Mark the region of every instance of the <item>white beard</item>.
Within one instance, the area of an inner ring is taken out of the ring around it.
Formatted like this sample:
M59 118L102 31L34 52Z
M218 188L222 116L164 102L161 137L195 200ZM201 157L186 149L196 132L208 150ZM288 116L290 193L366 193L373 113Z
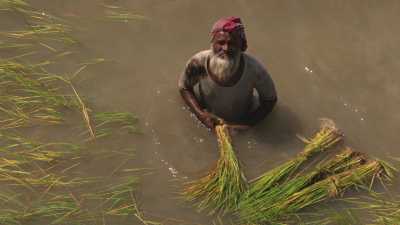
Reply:
M234 56L222 57L221 57L216 54L213 54L210 59L209 68L210 71L221 81L229 81L230 79L235 73L239 66L240 58L240 53Z

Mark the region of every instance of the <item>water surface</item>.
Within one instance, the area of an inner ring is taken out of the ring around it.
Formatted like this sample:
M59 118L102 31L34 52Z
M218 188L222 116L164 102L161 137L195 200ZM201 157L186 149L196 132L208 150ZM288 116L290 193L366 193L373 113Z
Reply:
M100 57L111 60L86 69L80 76L87 78L78 84L79 91L89 98L92 108L134 112L140 118L143 134L121 142L135 147L137 155L136 166L154 168L154 173L143 178L138 194L143 211L160 218L174 218L182 220L182 224L210 224L214 218L197 212L177 197L181 180L197 178L214 164L218 156L214 135L201 126L197 122L184 106L177 89L177 79L189 57L198 51L209 48L209 32L214 21L223 16L235 15L242 17L248 40L248 53L258 58L266 67L275 82L279 100L278 105L270 116L252 130L233 137L238 158L243 162L246 175L252 178L295 155L302 146L295 134L309 136L319 128L319 118L331 118L345 134L345 143L355 149L380 158L399 155L398 146L400 95L399 76L400 64L397 60L400 54L399 33L396 22L400 20L400 2L392 0L378 1L291 1L287 0L265 1L259 0L247 1L243 0L227 1L163 0L97 1L31 0L32 5L67 19L75 29L73 34L80 43L73 48L78 53L66 59L66 67L56 68L70 74L80 59L87 57ZM123 22L114 22L104 19L105 9L101 3L118 5L129 11L146 16L146 20ZM90 172L97 176L108 170L102 161L93 160ZM60 129L57 135L68 136L69 131ZM122 140L113 140L109 145L119 145ZM117 163L117 159L109 158L109 164ZM122 221L117 224L132 224L132 221ZM167 224L178 224L171 221Z

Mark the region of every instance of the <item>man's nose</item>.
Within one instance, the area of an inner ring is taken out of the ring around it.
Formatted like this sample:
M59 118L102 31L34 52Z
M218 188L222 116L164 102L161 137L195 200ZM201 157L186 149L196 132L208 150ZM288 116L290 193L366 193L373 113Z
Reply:
M222 47L223 50L226 51L230 48L229 47L228 44L224 44Z

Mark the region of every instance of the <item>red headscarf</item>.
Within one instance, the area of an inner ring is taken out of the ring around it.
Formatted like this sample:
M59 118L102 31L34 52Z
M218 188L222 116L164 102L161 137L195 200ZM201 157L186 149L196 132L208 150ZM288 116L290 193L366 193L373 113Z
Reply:
M244 27L242 23L240 18L232 16L233 17L222 18L217 21L213 26L211 31L212 39L213 39L216 34L221 31L231 33L235 31L238 31L241 39L242 45L242 49L240 50L245 51L247 48L247 41L244 30Z

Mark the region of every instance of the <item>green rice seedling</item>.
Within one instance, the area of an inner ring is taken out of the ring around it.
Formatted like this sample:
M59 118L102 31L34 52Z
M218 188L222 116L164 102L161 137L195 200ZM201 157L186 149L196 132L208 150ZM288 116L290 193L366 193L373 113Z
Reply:
M349 208L339 208L333 207L324 208L327 206L320 207L316 206L309 210L307 210L312 212L303 212L297 213L286 223L293 224L316 225L366 225L360 219L353 209Z
M97 182L99 180L96 178L80 178L78 177L70 178L67 176L62 176L50 173L38 178L29 177L22 180L32 187L42 187L48 189L48 188L67 187L71 188L74 187L81 186L85 184Z
M68 44L72 44L77 42L69 35L71 30L70 26L66 25L64 21L54 16L43 11L34 10L27 2L20 0L0 0L0 10L7 11L13 11L21 14L24 18L28 26L28 28L24 30L18 30L12 31L0 32L0 35L11 38L29 40L35 40L44 45L43 41L48 40L62 42Z
M247 182L245 177L240 168L239 162L234 152L228 130L226 125L218 125L215 129L219 146L220 156L215 168L210 171L207 175L195 181L189 182L186 186L183 194L188 201L198 201L196 204L198 209L201 211L208 208L210 210L210 214L215 213L219 211L225 213L236 209L238 204L239 198L246 189L247 187Z
M89 112L90 110L86 105L80 96L72 83L73 82L68 82L74 93L82 113L83 117L84 120L89 132L90 136L91 139L95 139L95 132L92 126L92 124L91 120L89 116Z
M144 215L139 208L134 192L138 183L138 177L132 176L124 182L117 185L111 185L99 192L92 194L87 195L87 199L96 199L101 201L100 206L98 206L102 208L102 214L109 216L135 216L139 221L145 225L161 225L161 223L145 219Z
M22 225L21 221L19 219L20 213L16 210L6 209L8 210L0 210L0 222L1 224L14 225Z
M32 125L37 123L58 124L63 121L61 110L64 108L77 108L77 102L74 96L61 94L56 87L59 80L59 76L46 73L39 68L44 64L32 65L21 64L13 61L0 61L0 83L2 87L0 94L0 129L9 129L19 127Z
M241 220L248 220L250 221L259 214L268 210L268 206L272 206L276 202L286 198L308 186L325 178L331 175L336 174L360 165L365 162L365 158L361 153L352 151L350 148L346 148L335 156L317 166L317 168L307 174L300 176L294 178L281 185L275 186L263 193L257 193L256 195L250 196L244 194L239 206L239 212Z
M126 130L130 133L137 133L138 131L137 124L138 120L132 113L126 112L101 112L99 113L95 113L93 118L96 125L95 124L96 132L96 137L98 138L108 136L112 134L113 132L113 128L119 127L117 128L121 129Z
M96 193L87 195L87 199L93 199L100 200L99 208L101 207L103 215L110 216L135 216L142 224L147 225L161 225L162 223L146 219L142 212L139 208L137 200L134 193L136 189L137 185L139 181L138 177L134 176L130 176L126 181L116 185L111 185L100 191Z
M16 160L18 165L25 164L24 162L28 163L35 162L45 162L50 163L67 156L77 156L81 149L81 147L77 145L69 143L43 143L26 138L16 134L10 133L0 132L0 137L2 145L0 147L0 155L3 160L7 160L11 162Z
M16 9L28 7L29 5L28 3L22 0L0 0L0 10L5 10L9 11L10 10L14 10Z
M19 30L3 32L0 32L0 34L6 37L11 38L27 40L44 40L61 41L65 43L74 43L75 41L71 39L68 35L70 31L69 27L63 24L43 24L39 25L31 25L29 30Z
M9 43L0 41L0 50L5 49L19 49L23 50L33 47L33 44L25 43Z
M135 196L134 195L134 191L137 184L137 178L132 178L132 179L122 184L115 186L103 193L106 200L103 204L109 206L105 208L105 214L115 216L125 216L134 215L138 213L138 208Z
M140 20L147 20L147 18L145 16L126 11L120 8L122 7L110 5L103 5L105 9L105 14L106 18L112 21L119 22L126 22Z
M134 196L134 192L138 183L138 177L131 177L126 181L117 185L112 185L99 192L93 194L89 194L87 197L90 199L96 199L101 201L100 207L102 207L105 215L117 216L121 216L136 215L138 212L138 208L136 199Z
M375 177L386 177L388 176L383 165L379 161L374 160L366 162L366 163L355 168L329 177L299 191L284 199L277 201L272 205L267 206L266 210L262 210L259 214L253 216L250 220L259 222L276 221L294 214L300 210L325 200L339 196L346 190L350 188L373 183Z
M357 210L361 213L368 215L368 221L364 220L364 224L373 225L387 225L400 224L400 196L388 196L384 193L370 192L369 196L358 197L348 198L343 201L351 204L353 210Z
M23 203L18 200L21 194L17 194L12 192L6 191L2 191L0 194L0 224L15 225L22 225L19 220L19 217L26 207Z
M87 223L94 224L95 216L82 207L82 200L77 199L71 192L70 194L56 195L52 195L47 198L42 198L28 202L23 202L16 199L15 195L6 196L0 199L0 202L4 206L0 208L0 223L10 225L20 225L27 224L28 221L40 221L46 224L71 224L82 225Z
M36 220L49 221L48 224L84 224L88 223L92 224L96 219L95 215L84 209L83 209L82 205L81 200L76 198L71 192L70 194L54 195L47 199L42 199L38 201L33 204L28 208L23 213L19 218L20 221L25 221L34 219Z
M47 172L42 169L37 170L33 170L29 167L23 168L21 167L13 168L9 166L11 168L0 168L0 181L3 182L3 185L12 186L20 186L32 191L35 191L44 189L49 190L55 188L69 188L76 187L91 183L98 182L98 178L86 178L76 177L70 178L69 176L61 175L54 173Z
M49 172L48 169L54 166L59 160L67 158L73 158L79 156L80 151L80 147L76 145L68 143L40 143L15 134L0 132L0 138L1 142L0 149L0 181L5 182L9 185L16 185L25 187L31 190L36 187L72 187L92 182L95 180L75 177L71 178L54 174Z
M336 127L332 124L326 123L324 122L321 127L320 131L315 134L310 140L305 140L307 144L304 148L303 151L294 158L271 170L263 174L254 180L251 184L251 188L246 194L245 198L258 198L258 195L262 195L270 189L275 186L281 183L291 175L305 162L312 156L316 154L324 151L338 142L342 139L342 135Z

